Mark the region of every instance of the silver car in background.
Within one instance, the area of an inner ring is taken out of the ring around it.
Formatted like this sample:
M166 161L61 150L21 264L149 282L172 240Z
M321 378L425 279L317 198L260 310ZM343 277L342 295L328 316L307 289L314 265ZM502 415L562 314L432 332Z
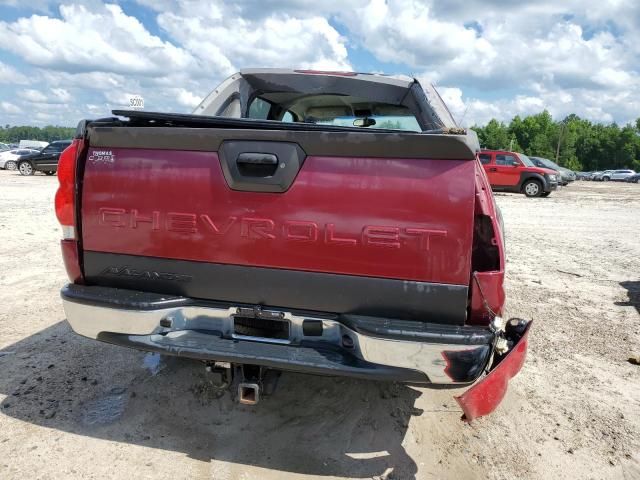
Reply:
M628 169L621 169L619 170L611 170L603 173L601 180L604 181L625 181L629 177L635 174L636 172L632 170Z
M0 152L0 169L16 170L18 162L23 156L31 155L35 153L39 153L39 151L34 149L22 148L24 149L16 149L4 151Z
M597 172L597 173L593 178L594 181L603 181L605 176L607 176L609 180L610 178L610 174L614 171L612 170L604 170L606 171Z

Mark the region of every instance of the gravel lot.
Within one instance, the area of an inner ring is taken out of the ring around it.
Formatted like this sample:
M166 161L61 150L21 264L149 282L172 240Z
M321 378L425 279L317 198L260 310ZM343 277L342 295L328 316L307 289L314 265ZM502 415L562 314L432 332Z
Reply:
M217 399L200 363L159 357L90 341L73 334L65 321L58 292L66 280L59 252L59 232L52 206L56 177L22 177L14 172L0 171L0 350L0 479L116 478L280 479L297 478L537 478L640 479L640 367L626 361L632 355L640 355L640 185L578 182L541 200L506 194L496 196L506 221L508 314L535 320L528 359L497 412L470 425L463 422L451 391L416 389L398 385L284 374L276 394L252 408L233 404L227 395Z

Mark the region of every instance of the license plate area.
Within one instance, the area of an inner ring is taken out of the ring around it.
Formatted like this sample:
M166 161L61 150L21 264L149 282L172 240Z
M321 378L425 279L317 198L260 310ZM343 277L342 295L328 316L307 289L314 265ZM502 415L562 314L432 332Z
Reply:
M274 341L288 343L290 339L290 321L283 319L256 318L250 316L236 315L233 318L233 337L259 340Z

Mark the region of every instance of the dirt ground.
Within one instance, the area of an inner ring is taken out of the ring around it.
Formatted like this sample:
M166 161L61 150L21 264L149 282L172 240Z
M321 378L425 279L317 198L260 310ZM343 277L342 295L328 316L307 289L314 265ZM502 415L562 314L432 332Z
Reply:
M498 194L506 225L508 314L534 320L528 359L520 375L513 379L504 402L494 414L468 425L460 420L461 413L452 397L457 391L417 389L399 385L284 374L276 394L252 408L231 403L228 394L217 399L200 362L170 359L98 343L75 335L65 321L58 292L66 280L59 252L59 232L52 206L57 177L22 177L14 172L0 171L0 456L0 479L118 478L207 479L368 478L407 479L525 478L640 479L640 367L627 362L629 355L640 355L640 185L577 182L545 199L528 199L520 195Z

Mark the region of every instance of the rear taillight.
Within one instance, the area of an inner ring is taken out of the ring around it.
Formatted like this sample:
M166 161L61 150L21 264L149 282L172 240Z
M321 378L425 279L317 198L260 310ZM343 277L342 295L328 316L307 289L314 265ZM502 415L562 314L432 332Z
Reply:
M77 139L60 154L57 173L59 184L55 197L55 210L57 218L61 225L63 239L61 243L63 260L69 279L75 283L83 283L83 279L79 256L80 249L78 240L76 236L76 177L78 156L82 152L84 144L83 140Z
M62 152L59 159L57 175L58 175L59 186L55 196L55 209L57 218L61 225L64 239L75 239L75 183L76 161L80 140L74 140L71 145Z

